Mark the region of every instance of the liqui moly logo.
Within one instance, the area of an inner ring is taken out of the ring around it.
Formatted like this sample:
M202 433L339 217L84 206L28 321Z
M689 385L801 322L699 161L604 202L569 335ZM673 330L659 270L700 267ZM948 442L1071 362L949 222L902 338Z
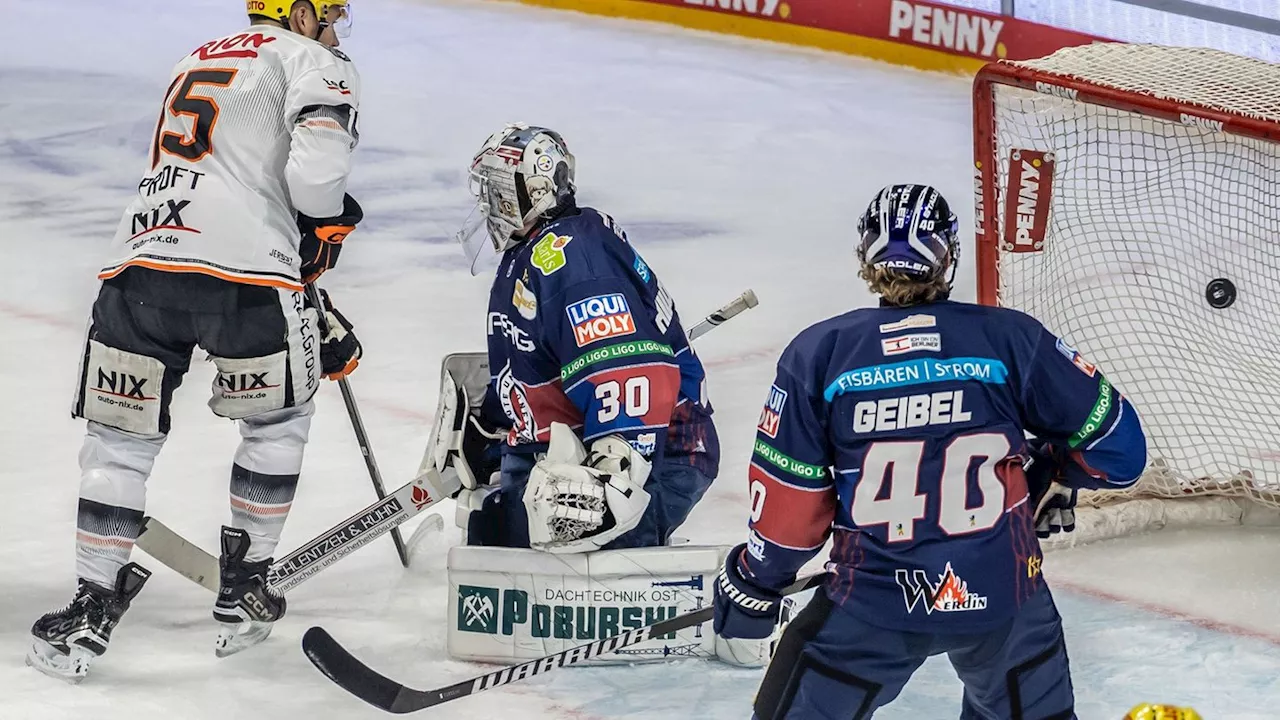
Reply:
M761 413L757 429L771 438L776 438L780 423L780 419L788 396L787 392L774 385L770 388L769 397Z
M946 8L903 0L895 0L891 3L889 33L890 38L905 38L915 43L988 58L1003 56L1003 48L999 43L1000 34L1005 24L1003 20Z
M626 299L622 294L616 293L606 295L594 296L568 306L566 310L574 335L575 341L578 347L583 347L600 340L630 335L636 332L635 324Z

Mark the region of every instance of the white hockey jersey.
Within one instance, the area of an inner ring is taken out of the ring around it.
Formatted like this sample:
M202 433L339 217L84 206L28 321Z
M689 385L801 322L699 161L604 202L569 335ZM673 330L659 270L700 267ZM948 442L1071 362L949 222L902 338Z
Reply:
M176 65L150 147L147 169L113 239L110 258L98 278L111 278L133 265L165 271L203 273L236 282L301 290L297 212L319 218L341 215L353 151L358 141L359 76L350 60L341 52L273 25L255 25L247 30L203 45Z

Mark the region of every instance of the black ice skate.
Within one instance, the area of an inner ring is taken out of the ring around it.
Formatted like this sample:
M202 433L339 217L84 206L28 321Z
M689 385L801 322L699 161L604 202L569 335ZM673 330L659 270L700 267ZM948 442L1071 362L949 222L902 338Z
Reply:
M67 607L42 616L32 627L32 644L26 658L27 665L53 677L77 684L84 679L93 660L105 653L113 630L152 573L135 563L129 563L119 570L114 588L110 589L80 579L78 593Z
M269 589L265 580L272 560L250 562L243 560L250 546L250 538L244 530L223 526L221 539L222 551L220 562L220 593L213 613L214 619L223 624L220 629L215 650L218 657L226 657L264 641L269 635L275 621L284 616L286 609L285 598Z

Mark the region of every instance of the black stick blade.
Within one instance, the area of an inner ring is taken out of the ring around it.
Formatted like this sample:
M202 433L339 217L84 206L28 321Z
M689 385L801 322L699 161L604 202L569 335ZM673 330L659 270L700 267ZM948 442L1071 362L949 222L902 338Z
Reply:
M313 665L335 683L350 693L370 704L387 712L402 713L409 710L397 708L396 700L403 689L402 685L379 674L358 660L332 638L328 632L319 627L312 627L303 635L302 646L304 652Z

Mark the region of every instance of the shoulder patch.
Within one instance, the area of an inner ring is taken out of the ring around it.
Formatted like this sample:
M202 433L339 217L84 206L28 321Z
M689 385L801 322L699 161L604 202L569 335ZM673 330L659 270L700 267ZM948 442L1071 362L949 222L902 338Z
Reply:
M625 296L618 293L590 297L570 305L566 309L576 344L580 348L600 340L631 335L636 332L636 326Z
M649 282L651 278L651 273L649 268L646 263L640 255L635 253L634 270L645 283Z
M771 385L769 396L761 413L758 423L758 430L771 438L776 439L782 413L786 404L788 393L775 385Z
M572 236L559 236L554 233L549 232L534 245L531 256L531 263L541 271L544 276L550 276L565 266L567 261L564 249L572 240Z
M1069 360L1082 372L1090 377L1094 377L1097 369L1095 365L1085 360L1075 348L1071 346L1062 338L1056 339L1056 347L1057 351Z

